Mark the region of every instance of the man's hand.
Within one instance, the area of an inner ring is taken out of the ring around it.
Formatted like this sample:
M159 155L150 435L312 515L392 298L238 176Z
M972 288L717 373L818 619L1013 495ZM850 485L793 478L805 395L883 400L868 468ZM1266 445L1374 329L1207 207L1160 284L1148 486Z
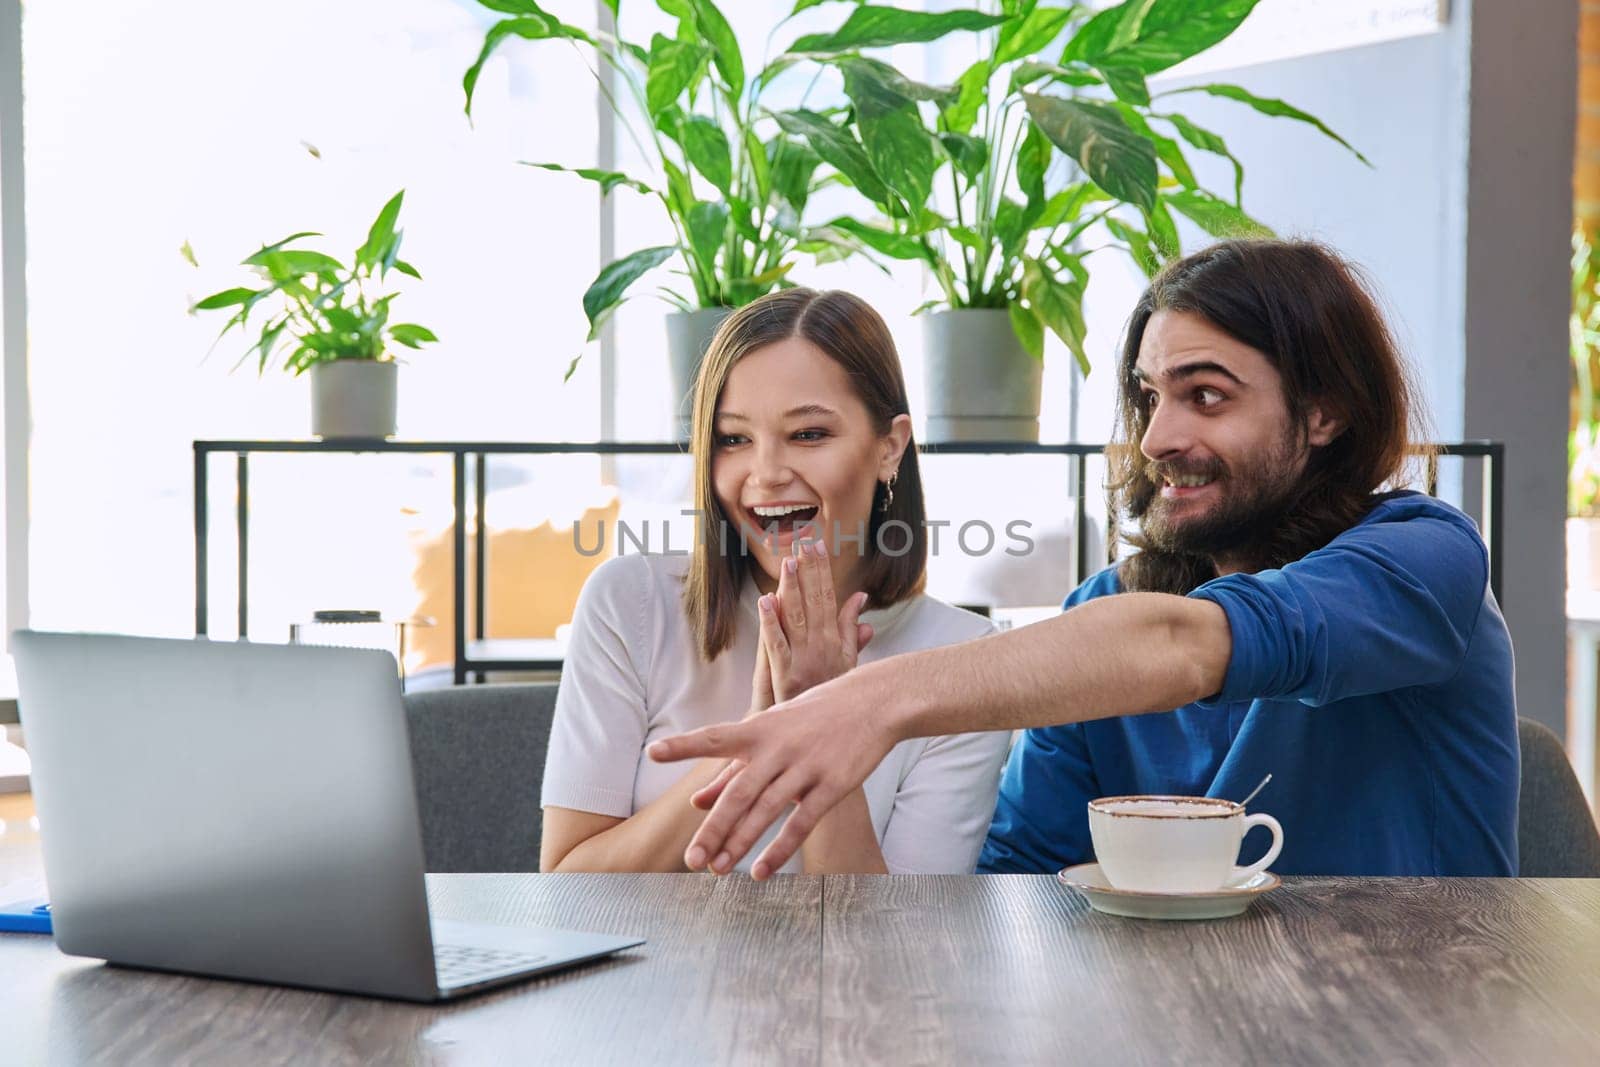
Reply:
M657 742L648 748L650 758L662 763L713 756L735 761L693 799L694 804L712 808L685 851L685 864L692 870L730 871L789 806L796 805L776 839L758 856L751 873L759 881L776 872L797 851L820 819L870 775L896 742L878 710L870 679L863 685L865 667L807 691L796 698L738 723L712 726Z

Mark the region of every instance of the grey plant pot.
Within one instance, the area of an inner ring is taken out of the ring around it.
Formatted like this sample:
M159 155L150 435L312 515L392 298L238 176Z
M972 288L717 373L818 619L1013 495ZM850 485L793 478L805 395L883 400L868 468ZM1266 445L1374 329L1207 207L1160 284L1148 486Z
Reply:
M927 440L931 442L978 441L1038 441L1042 362L1030 356L1015 337L1006 310L960 309L930 313L924 317Z
M692 394L701 361L718 327L731 312L729 308L709 308L686 312L673 312L666 317L671 395L676 399L674 429L677 441L688 441L692 419Z
M392 437L396 431L397 387L398 364L392 361L348 359L314 364L310 370L312 398L312 434L323 439L378 439Z

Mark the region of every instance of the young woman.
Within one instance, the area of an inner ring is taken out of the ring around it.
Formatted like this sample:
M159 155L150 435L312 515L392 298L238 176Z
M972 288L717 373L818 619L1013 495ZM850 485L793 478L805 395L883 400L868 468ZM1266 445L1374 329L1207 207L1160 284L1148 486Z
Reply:
M702 364L694 398L693 445L699 536L690 556L619 555L596 570L580 595L559 694L543 783L543 871L683 871L685 847L702 817L689 798L716 778L721 761L685 766L654 763L643 754L649 742L698 727L741 720L866 661L984 636L991 623L922 593L927 550L922 491L902 375L890 333L871 307L847 293L790 288L735 311L719 329ZM786 872L970 873L989 824L1009 735L990 733L921 739L894 748L859 790L821 822ZM711 869L728 870L727 857L713 857Z

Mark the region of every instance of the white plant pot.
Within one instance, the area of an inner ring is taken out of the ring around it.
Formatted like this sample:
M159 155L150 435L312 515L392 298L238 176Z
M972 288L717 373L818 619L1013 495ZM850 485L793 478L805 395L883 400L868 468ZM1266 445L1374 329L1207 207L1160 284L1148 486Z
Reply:
M314 364L310 369L312 400L312 434L323 439L380 439L395 436L396 426L398 364L392 361L348 359Z
M924 315L926 440L933 442L980 441L1037 442L1043 363L1029 355L1015 336L1005 309L956 309Z
M674 409L674 430L677 441L688 441L691 427L693 391L701 361L717 329L732 311L728 308L709 308L686 312L672 312L666 317L671 395L676 401Z

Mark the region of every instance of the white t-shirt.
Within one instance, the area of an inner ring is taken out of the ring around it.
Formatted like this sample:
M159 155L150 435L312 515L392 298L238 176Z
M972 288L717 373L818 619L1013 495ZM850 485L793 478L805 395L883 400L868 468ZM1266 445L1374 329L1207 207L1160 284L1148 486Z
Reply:
M670 764L652 762L643 750L655 740L708 725L739 720L748 712L759 630L754 582L746 582L733 643L709 665L701 659L680 599L688 558L629 554L606 561L590 576L579 598L560 684L541 795L541 804L624 818L657 799L693 767L693 761ZM871 819L890 873L972 873L993 814L1000 773L1010 738L1003 731L911 739L895 746L863 785ZM977 638L994 631L988 619L924 595L861 616L875 630L860 662ZM744 871L776 832L774 827L738 865ZM799 873L799 854L781 869Z

